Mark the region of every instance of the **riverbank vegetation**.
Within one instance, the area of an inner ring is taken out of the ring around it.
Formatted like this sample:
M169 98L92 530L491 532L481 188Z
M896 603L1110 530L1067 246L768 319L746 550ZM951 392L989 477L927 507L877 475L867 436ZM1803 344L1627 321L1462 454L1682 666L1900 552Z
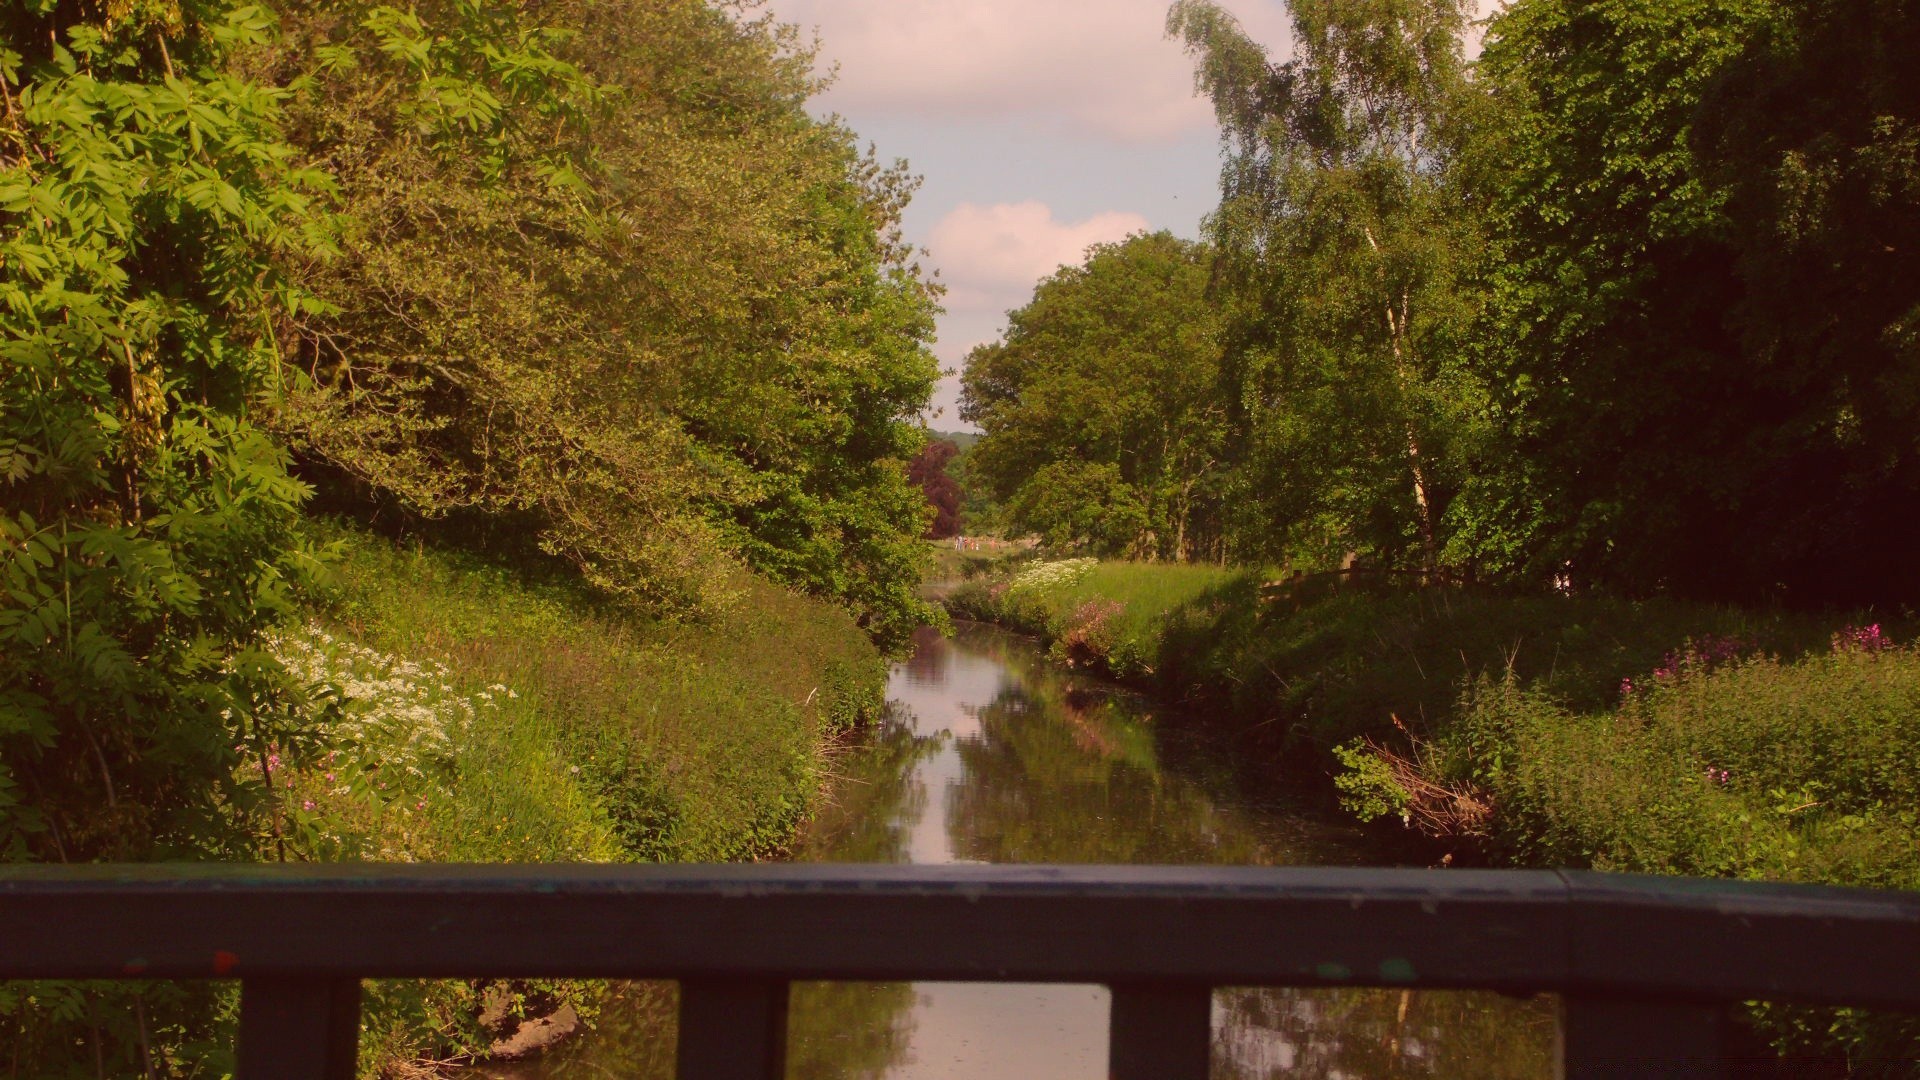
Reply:
M739 860L777 855L817 805L830 748L836 737L875 715L885 677L880 653L844 610L742 574L748 601L701 625L650 617L599 594L560 568L541 572L415 541L400 545L356 528L329 523L315 538L337 555L304 618L270 633L264 647L312 697L291 738L270 742L237 772L262 792L254 831L241 848L259 859L495 862ZM0 997L9 1044L22 1060L51 1069L75 1038L137 1075L150 1052L182 1067L217 1067L234 1032L230 992L31 983ZM362 1064L367 1075L405 1075L413 1061L458 1061L511 1037L519 1024L565 1011L591 1022L603 992L595 983L370 983Z
M1427 571L1516 589L1816 608L1920 603L1920 581L1896 518L1920 494L1919 397L1910 392L1920 365L1920 279L1903 255L1920 236L1920 85L1900 58L1920 37L1920 17L1908 3L1519 0L1475 28L1485 47L1468 60L1469 3L1295 0L1290 59L1277 61L1213 0L1180 0L1168 17L1222 123L1221 201L1195 244L1157 233L1098 247L1042 283L999 340L974 350L966 370L961 414L985 429L969 473L1006 506L1011 530L1041 536L1066 553L1327 569L1348 565Z
M1899 518L1920 493L1920 273L1907 254L1920 239L1920 80L1901 58L1920 47L1920 7L1902 2L1515 0L1472 28L1463 0L1291 0L1291 47L1279 62L1214 0L1178 0L1167 17L1222 125L1221 200L1197 245L1149 234L1099 248L1041 284L1001 339L972 353L961 411L985 430L973 453L1012 530L1041 537L1055 561L957 591L955 609L1044 632L1058 652L1227 716L1276 756L1306 754L1362 813L1423 828L1460 850L1512 862L1915 886L1906 725L1919 670L1894 623L1920 605L1920 578ZM1909 1035L1831 1017L1770 1028L1785 1045L1885 1063L1920 1057ZM1155 568L1065 570L1075 555L1212 563L1225 580L1180 598L1126 582Z
M0 859L743 859L777 852L812 805L824 741L865 712L882 683L878 657L933 614L918 596L927 510L906 474L937 368L927 348L939 296L897 231L913 178L858 151L853 133L804 109L819 83L798 33L744 7L693 0L542 5L203 0L99 4L31 1L0 13L0 793ZM230 1000L215 988L44 985L0 990L0 1021L17 1071L151 1076L219 1069ZM375 1002L390 1060L479 1046L473 986Z
M1383 838L1425 861L1553 866L1920 889L1920 819L1913 810L1920 769L1912 728L1920 714L1920 652L1882 624L1819 615L1664 600L1518 595L1481 588L1415 586L1354 574L1268 581L1265 572L1167 564L1098 563L1086 558L1012 564L960 586L946 600L953 613L1038 634L1060 661L1125 681L1177 706L1171 713L1233 739L1252 772L1294 784L1319 775L1322 797L1382 829ZM1772 1010L1763 1030L1805 1066L1849 1059L1865 1070L1911 1059L1918 1031L1849 1013Z
M831 740L876 714L885 677L879 652L842 610L745 575L739 583L749 599L701 626L646 618L559 572L539 577L463 553L393 545L362 532L346 531L336 585L306 628L275 648L295 668L341 689L345 721L361 729L280 778L293 857L465 862L728 861L777 855L816 807ZM578 984L499 985L383 984L372 1008L366 1067L484 1052L529 1015L550 1015L563 1006L591 1018L599 990ZM472 701L477 708L430 719L413 705L419 697Z

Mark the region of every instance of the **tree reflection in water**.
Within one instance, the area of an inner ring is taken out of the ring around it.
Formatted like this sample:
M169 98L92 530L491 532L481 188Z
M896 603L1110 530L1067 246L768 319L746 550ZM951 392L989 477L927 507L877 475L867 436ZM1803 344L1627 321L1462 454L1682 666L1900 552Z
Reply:
M1556 1005L1550 997L1521 1001L1490 993L1416 992L1388 989L1289 991L1237 988L1215 992L1212 1076L1217 1080L1439 1080L1530 1080L1554 1076Z

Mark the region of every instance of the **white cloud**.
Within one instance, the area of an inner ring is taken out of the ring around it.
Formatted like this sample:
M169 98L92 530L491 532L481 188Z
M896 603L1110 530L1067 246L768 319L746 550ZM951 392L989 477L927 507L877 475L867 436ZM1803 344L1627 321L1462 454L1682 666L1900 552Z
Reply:
M1047 203L1032 201L986 205L963 202L932 227L928 245L933 262L949 285L948 306L957 310L979 308L1006 300L1010 290L1018 297L1061 266L1080 263L1087 248L1095 243L1114 242L1150 227L1147 219L1138 213L1107 211L1077 222L1059 221Z
M1029 123L1085 129L1127 141L1164 139L1213 124L1211 108L1193 92L1193 67L1179 43L1163 36L1169 0L774 0L773 9L781 19L820 30L822 64L839 63L839 79L824 104L854 115L894 114L970 119L1016 116ZM1288 38L1285 10L1279 0L1239 0L1230 4L1256 39L1282 50Z

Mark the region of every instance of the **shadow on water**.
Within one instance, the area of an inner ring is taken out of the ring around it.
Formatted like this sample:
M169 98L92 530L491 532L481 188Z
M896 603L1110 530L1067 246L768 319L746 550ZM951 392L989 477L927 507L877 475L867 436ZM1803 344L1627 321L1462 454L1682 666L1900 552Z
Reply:
M1231 756L1157 731L1149 706L1138 697L1052 666L1028 639L965 623L951 641L927 632L890 680L888 714L868 738L836 761L833 798L795 849L802 861L949 863L1363 864L1373 860L1356 831L1288 808L1283 799L1251 801L1235 785ZM964 1080L975 1077L1092 1080L1106 1076L1107 991L1087 986L850 983L796 985L790 1019L790 1076L807 1080ZM1553 1075L1553 1005L1549 999L1517 1000L1492 994L1226 989L1215 994L1213 1076L1227 1080L1278 1078L1533 1078ZM674 990L670 985L634 984L608 1005L595 1036L516 1076L670 1076Z

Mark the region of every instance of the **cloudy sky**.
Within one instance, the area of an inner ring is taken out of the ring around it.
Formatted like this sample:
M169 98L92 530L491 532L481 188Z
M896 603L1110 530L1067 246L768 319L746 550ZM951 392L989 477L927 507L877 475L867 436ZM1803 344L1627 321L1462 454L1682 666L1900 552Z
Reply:
M970 347L999 337L1007 310L1025 304L1035 283L1064 263L1078 263L1086 246L1161 227L1191 238L1217 198L1218 137L1210 106L1194 94L1192 62L1163 32L1169 0L769 0L772 13L819 34L822 66L838 64L838 83L814 105L818 113L838 113L886 159L905 157L925 181L905 221L909 237L927 249L949 291L936 349L945 367L957 368ZM1283 55L1288 25L1281 0L1228 0L1227 5L1258 40ZM934 428L957 430L957 379L947 378L936 396Z

